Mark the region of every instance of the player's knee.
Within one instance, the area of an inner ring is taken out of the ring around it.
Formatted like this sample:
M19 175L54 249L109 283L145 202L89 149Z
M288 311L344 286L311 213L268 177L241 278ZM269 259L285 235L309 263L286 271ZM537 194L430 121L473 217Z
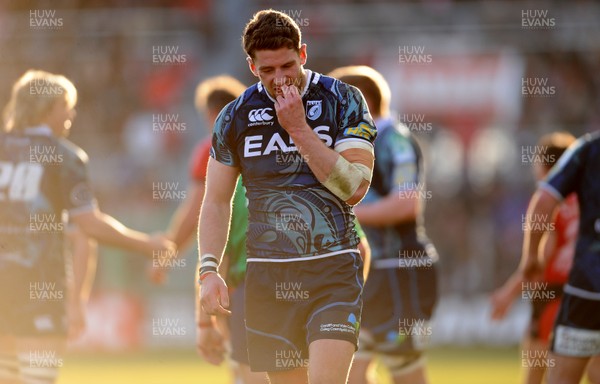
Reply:
M18 363L16 355L7 353L0 353L0 384L19 384L19 370Z
M33 356L29 353L25 354L19 354L18 359L21 383L26 384L52 384L56 382L58 375L59 368L62 366L62 359L58 358L55 354L43 354L40 356Z

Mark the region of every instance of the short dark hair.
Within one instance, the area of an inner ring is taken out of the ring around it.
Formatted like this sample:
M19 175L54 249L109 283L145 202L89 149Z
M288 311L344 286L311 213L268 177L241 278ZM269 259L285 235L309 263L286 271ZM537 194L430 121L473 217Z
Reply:
M255 52L258 50L276 50L282 48L294 49L297 53L300 50L301 32L299 27L293 19L284 13L270 9L257 12L246 25L242 37L242 45L244 50L248 56L254 59Z
M539 146L545 147L544 153L547 159L542 165L548 169L552 168L565 151L576 139L573 135L568 132L554 132L542 136L539 140L537 144Z

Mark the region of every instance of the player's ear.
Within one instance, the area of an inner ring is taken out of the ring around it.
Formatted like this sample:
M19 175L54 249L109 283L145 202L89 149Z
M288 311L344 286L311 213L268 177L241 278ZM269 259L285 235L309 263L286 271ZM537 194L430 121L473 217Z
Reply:
M305 65L305 64L307 60L307 46L306 44L302 44L299 51L300 63L301 65Z
M249 66L250 71L254 74L254 76L258 77L258 73L255 65L251 57L249 55L246 59Z

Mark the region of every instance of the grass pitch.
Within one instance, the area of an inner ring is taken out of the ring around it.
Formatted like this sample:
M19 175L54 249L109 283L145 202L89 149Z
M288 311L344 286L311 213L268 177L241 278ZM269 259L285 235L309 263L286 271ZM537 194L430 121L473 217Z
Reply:
M125 354L66 355L58 384L227 384L231 384L226 367L215 367L204 362L192 351L164 352L144 352ZM437 348L428 352L428 372L432 384L502 384L519 383L521 364L517 348L494 349L481 347L482 348ZM380 369L379 384L390 384L389 377L384 370Z

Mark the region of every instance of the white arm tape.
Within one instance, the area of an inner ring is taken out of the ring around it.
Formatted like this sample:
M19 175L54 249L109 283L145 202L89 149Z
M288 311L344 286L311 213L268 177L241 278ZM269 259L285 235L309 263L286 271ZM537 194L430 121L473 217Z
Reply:
M334 150L339 153L349 149L361 149L365 150L374 155L374 148L372 144L364 140L356 139L343 139L336 143Z
M368 167L359 163L351 163L340 155L337 160L331 172L327 178L323 183L331 192L344 201L345 201L351 198L359 187L363 180L370 182L372 174L372 170Z

